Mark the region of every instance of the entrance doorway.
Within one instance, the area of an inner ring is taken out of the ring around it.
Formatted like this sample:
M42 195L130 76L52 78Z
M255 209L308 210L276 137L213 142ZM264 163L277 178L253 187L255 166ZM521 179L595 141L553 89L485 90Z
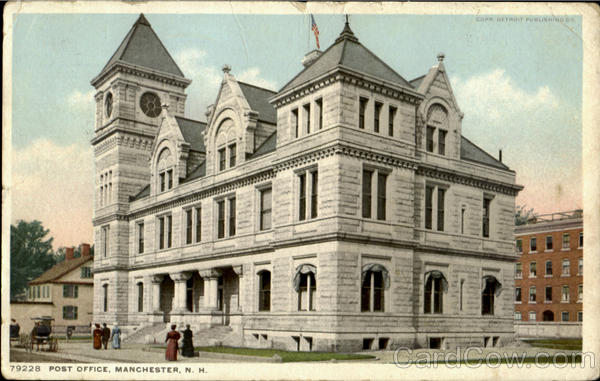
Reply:
M160 289L160 308L163 313L163 322L170 322L170 313L172 309L173 300L174 294L174 281L167 275L165 275L161 284Z

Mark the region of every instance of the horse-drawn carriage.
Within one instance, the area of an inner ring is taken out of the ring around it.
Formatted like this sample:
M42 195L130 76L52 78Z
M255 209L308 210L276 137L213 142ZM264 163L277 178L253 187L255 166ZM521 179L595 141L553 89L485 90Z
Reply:
M53 318L47 316L44 316L31 319L34 320L34 327L29 335L25 334L20 337L21 344L31 351L33 350L34 346L37 346L37 350L39 350L41 345L43 350L46 345L47 351L54 352L58 351L58 339L52 335L52 324Z

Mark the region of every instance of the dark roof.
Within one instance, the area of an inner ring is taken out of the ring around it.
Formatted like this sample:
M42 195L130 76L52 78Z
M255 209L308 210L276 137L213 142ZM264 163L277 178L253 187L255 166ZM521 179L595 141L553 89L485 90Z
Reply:
M274 91L238 81L238 83L242 91L252 110L259 113L258 119L272 124L276 124L277 118L276 110L267 100L277 93Z
M511 170L507 166L493 157L482 149L463 136L461 136L461 150L460 155L461 159L478 163L505 170Z
M350 29L347 22L344 29L333 45L332 45L319 57L309 66L304 69L281 89L280 93L284 92L320 76L336 68L345 68L371 76L389 82L412 89L412 86L404 78L391 68L373 53L361 44Z
M206 123L177 116L175 118L185 141L190 144L190 149L201 152L205 153L206 149L204 143L204 139L202 134L206 127Z
M102 71L103 72L112 66L116 62L121 61L130 64L160 71L174 75L184 77L184 75L177 65L160 40L143 14L141 14L114 54L105 66Z
M275 131L263 142L251 156L250 158L255 158L271 152L275 151L277 142L277 131Z
M197 167L193 169L185 179L183 182L187 182L198 178L204 177L206 174L206 162L204 159Z
M132 201L133 201L146 197L150 195L150 184L148 184L142 188L136 195L132 196L130 196L129 200Z
M93 256L89 255L90 256L84 256L68 260L64 260L51 268L45 272L35 279L29 282L29 284L41 284L51 282L56 280L71 271L74 270L88 261L93 260Z
M412 86L416 89L418 88L425 77L427 75L423 75L421 76L409 81Z

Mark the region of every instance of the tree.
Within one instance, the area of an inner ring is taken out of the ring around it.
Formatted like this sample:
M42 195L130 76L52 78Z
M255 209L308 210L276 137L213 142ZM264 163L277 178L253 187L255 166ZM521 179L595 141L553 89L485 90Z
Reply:
M524 204L521 206L517 206L515 212L515 226L524 225L531 221L529 220L535 219L535 214L533 208L527 210Z
M10 289L11 299L24 292L28 286L28 282L34 279L57 263L57 259L52 249L52 244L53 238L47 236L49 231L42 226L41 222L36 220L29 222L19 220L16 226L11 224Z

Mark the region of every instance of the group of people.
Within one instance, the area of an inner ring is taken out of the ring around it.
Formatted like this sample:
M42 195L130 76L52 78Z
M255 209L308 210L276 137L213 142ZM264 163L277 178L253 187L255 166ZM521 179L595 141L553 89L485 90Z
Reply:
M109 340L112 340L112 349L120 349L121 345L121 331L117 324L113 325L112 333L110 328L108 328L106 323L103 323L102 328L99 323L95 323L95 328L93 331L93 348L97 350L101 349L103 346L105 350L107 349Z
M179 345L179 341L183 335L182 345L181 350L181 355L185 357L194 357L193 334L188 323L185 330L181 333L176 330L176 326L174 323L171 327L171 331L167 333L166 340L167 345L165 357L168 361L177 361L177 354Z

